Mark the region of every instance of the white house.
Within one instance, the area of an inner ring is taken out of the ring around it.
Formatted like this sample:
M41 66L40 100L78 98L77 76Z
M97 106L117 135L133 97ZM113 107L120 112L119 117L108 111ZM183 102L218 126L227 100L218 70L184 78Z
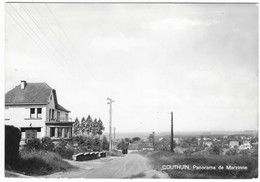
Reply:
M243 144L239 146L239 149L242 150L251 149L252 147L251 143L249 142L251 141L243 141Z
M230 141L229 143L229 147L232 148L236 147L235 146L239 147L239 142L237 141Z
M211 147L213 143L210 141L205 141L204 140L203 145L207 147Z
M67 138L71 138L72 134L72 127L73 123L69 117L70 111L58 104L57 95L55 90L45 83L26 83L26 81L21 81L21 84L16 87L5 94L5 124L14 126L20 128L22 135L22 141L23 141L35 138L41 138L47 136L53 139Z

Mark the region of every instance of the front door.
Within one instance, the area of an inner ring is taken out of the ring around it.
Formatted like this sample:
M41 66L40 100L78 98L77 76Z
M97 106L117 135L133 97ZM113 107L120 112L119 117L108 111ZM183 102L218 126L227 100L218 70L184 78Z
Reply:
M26 130L25 133L25 138L28 142L28 140L33 140L31 139L37 138L37 130Z

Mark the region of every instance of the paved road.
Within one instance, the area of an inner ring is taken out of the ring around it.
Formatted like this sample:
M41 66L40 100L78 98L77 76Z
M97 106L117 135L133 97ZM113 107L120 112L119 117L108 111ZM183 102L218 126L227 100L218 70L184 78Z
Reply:
M79 162L77 161L68 161L73 165L78 167L79 169L62 173L58 173L50 175L43 177L58 178L114 178L169 178L167 174L157 171L153 170L150 164L148 159L138 154L128 154L123 157L112 157L102 158L95 160Z

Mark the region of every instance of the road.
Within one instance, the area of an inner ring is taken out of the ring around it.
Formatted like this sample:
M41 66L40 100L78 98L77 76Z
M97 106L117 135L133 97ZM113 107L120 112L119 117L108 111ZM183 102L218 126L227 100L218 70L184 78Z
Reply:
M153 170L150 164L148 159L141 155L137 154L128 154L123 157L111 157L101 158L96 160L86 161L67 161L71 164L79 168L77 170L57 173L41 177L52 178L169 178L168 174Z

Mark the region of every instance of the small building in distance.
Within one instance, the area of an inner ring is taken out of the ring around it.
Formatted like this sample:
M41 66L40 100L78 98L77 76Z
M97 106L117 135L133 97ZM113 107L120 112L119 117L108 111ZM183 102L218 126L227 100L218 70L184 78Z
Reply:
M243 141L243 144L239 146L239 149L242 150L251 149L252 147L251 143L249 142L251 141Z
M144 143L143 147L142 145L142 150L146 150L153 151L154 150L153 143Z
M130 153L135 152L139 150L139 146L138 143L129 143L128 148L128 153Z
M229 148L235 148L235 146L239 147L239 141L233 140L229 142Z
M48 84L44 83L28 83L25 81L21 81L21 84L16 87L5 94L5 125L12 125L19 128L21 131L22 136L21 138L21 142L35 138L41 138L46 136L55 139L67 138L68 139L72 137L72 127L73 123L69 115L70 111L66 109L58 103L57 95L55 89L51 88Z
M203 145L207 147L211 147L213 143L210 141L203 141Z

